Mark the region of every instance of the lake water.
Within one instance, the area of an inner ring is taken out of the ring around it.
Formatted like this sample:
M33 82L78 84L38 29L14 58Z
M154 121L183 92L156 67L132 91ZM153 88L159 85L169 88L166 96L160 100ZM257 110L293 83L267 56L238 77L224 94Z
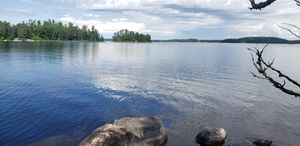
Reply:
M270 139L278 146L300 146L300 100L282 93L267 82L252 77L249 71L254 71L249 51L245 49L256 44L183 43L110 43L53 42L11 43L0 42L0 146L45 145L76 145L85 137L96 128L104 124L125 116L161 116L169 135L168 146L196 146L194 139L198 132L205 127L224 127L229 135L227 145L251 145L251 141L257 138ZM300 81L300 45L270 45L266 51L266 58L276 57L275 65L286 73Z

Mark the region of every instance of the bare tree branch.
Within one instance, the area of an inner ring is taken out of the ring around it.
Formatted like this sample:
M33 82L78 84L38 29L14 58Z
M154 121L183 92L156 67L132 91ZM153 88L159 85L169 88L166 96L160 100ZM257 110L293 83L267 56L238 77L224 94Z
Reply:
M272 62L266 63L263 58L263 53L266 48L268 45L269 44L265 45L263 49L261 50L255 47L254 49L250 48L247 49L251 52L251 55L253 64L260 75L260 76L252 72L251 73L254 77L267 80L272 83L274 87L278 89L287 94L292 95L296 97L300 97L300 93L298 92L296 92L291 89L286 88L286 80L290 82L294 85L300 88L300 84L296 81L292 79L288 76L284 74L280 71L277 69L273 67L274 60L274 58ZM272 71L278 74L279 78L285 79L283 81L283 83L281 83L275 79L270 76L267 72L267 70L268 70ZM256 56L254 58L253 52Z
M263 2L257 3L256 4L255 0L249 0L251 4L251 7L248 8L251 10L255 9L256 10L260 10L270 5L277 0L267 0ZM300 5L300 0L294 0L299 7Z
M288 23L284 23L282 24L288 25L300 30L300 27L297 26L293 24Z
M279 70L273 67L273 66L275 59L271 60L273 61L267 63L263 58L263 53L266 48L268 45L267 43L262 50L258 49L258 47L248 48L248 49L251 53L252 60L253 64L257 71L258 71L259 75L256 74L252 72L250 73L256 78L267 80L271 83L272 83L274 87L278 89L287 94L292 95L296 97L300 97L300 92L296 92L291 89L287 88L286 85L287 81L296 87L300 88L300 84L296 81L288 76L284 74ZM251 4L252 7L249 7L250 10L260 10L270 5L277 0L266 0L262 2L258 3L255 2L255 0L249 0ZM300 35L296 33L290 28L288 27L291 27L295 29L300 30L300 27L297 26L292 24L284 23L283 24L288 26L283 26L279 25L281 28L289 32L295 36L299 38L300 38ZM279 79L283 79L283 83L273 78L273 77L268 74L268 72L272 72L278 74ZM299 7L300 5L300 0L294 0ZM254 54L256 55L254 57L253 53Z
M257 9L255 10L260 10L270 5L277 0L267 0L264 2L256 3L255 0L249 0L251 4L251 7L249 7L250 10Z
M277 72L279 77L282 77L286 79L292 83L300 88L300 84L296 81L292 79L288 76L284 74L279 70L273 67L272 66L273 63L268 64L263 60L262 59L263 64L267 66L267 67L276 72Z
M296 3L299 7L300 5L300 1L299 0L295 0Z
M300 38L300 35L299 35L290 29L282 26L281 25L277 25L280 27L285 30L289 32L295 36L299 38ZM296 26L295 28L297 28ZM291 26L292 26L292 25L291 24Z

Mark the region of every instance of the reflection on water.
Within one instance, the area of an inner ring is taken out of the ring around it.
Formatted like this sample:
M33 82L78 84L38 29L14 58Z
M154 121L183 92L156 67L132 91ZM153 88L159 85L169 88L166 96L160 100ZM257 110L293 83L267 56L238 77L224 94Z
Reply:
M250 44L162 43L92 43L70 42L36 42L32 43L0 43L0 145L37 145L41 144L60 145L72 145L78 142L96 128L115 119L126 116L137 116L158 115L162 118L168 130L170 146L195 145L194 136L205 126L225 128L230 136L227 144L250 145L252 139L259 138L271 139L278 145L300 145L300 123L300 101L284 94L272 87L269 83L253 78L249 72L253 70L249 53L245 48L253 46ZM270 45L266 53L266 58L276 57L276 66L281 68L295 78L300 80L300 74L299 45Z

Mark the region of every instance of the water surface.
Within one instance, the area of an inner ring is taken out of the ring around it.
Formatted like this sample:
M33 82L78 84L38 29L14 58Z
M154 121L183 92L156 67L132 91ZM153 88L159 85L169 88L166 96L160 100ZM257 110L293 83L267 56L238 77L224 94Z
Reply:
M169 137L168 146L197 146L193 139L201 129L207 126L214 127L224 127L229 134L227 145L251 145L251 141L256 138L272 139L277 146L300 146L300 100L282 93L271 86L268 82L256 79L251 76L250 71L254 71L249 52L245 49L255 44L184 43L114 43L54 42L12 43L0 42L0 146L39 145L76 145L85 137L96 128L115 119L127 116L160 116L167 128ZM266 52L266 58L276 57L275 65L296 79L300 81L300 45L270 45Z

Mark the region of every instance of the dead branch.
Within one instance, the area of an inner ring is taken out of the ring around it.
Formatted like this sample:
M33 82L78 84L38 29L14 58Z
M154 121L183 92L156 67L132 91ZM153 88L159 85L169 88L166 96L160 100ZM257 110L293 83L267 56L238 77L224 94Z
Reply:
M300 5L300 1L299 0L295 0L296 3L299 7Z
M270 62L267 63L263 58L263 53L266 48L268 44L261 50L257 48L259 47L249 48L248 49L251 53L252 60L253 64L257 71L258 71L259 75L252 72L250 73L256 78L267 80L271 83L272 83L274 87L278 89L287 94L292 95L296 97L300 97L300 92L296 92L291 89L289 89L284 85L286 85L286 81L299 88L300 88L300 84L296 81L288 76L284 74L279 70L273 67L274 61ZM251 10L260 10L270 5L277 0L267 0L263 2L257 3L253 0L249 0L252 6L248 8ZM279 27L289 32L295 36L299 38L300 38L300 35L296 33L292 30L290 28L279 25ZM277 73L279 78L283 79L283 83L275 79L271 76L267 72L272 72ZM284 25L289 25L287 26L292 27L295 29L300 30L300 27L297 26L292 24L284 23ZM300 5L300 0L294 0L299 7ZM254 54L256 55L254 57L253 53Z
M251 7L248 8L251 10L255 9L256 10L260 10L270 5L277 0L267 0L263 2L257 3L256 4L255 0L249 0L251 4ZM299 7L300 5L300 0L294 0Z
M288 25L300 30L300 27L297 26L293 24L288 23L284 23L282 24Z
M298 92L296 92L291 89L286 88L286 81L287 81L300 88L300 84L296 81L292 79L288 76L284 74L279 70L273 67L274 61L270 62L267 63L263 58L263 53L266 48L268 45L267 43L262 50L260 50L256 47L253 48L255 49L249 48L248 49L251 53L252 60L253 64L260 75L258 75L252 72L250 73L256 78L268 80L271 84L272 83L274 87L278 89L287 94L292 95L296 97L300 97L300 93ZM283 83L281 83L272 77L267 73L267 69L268 70L272 71L278 74L279 78L281 78L283 79ZM253 52L256 56L254 58Z
M299 35L290 29L282 26L280 25L278 25L278 26L287 31L293 35L299 38L300 38L300 35Z
M293 35L299 38L300 38L300 35L296 33L292 30L286 27L279 25L278 26L287 31ZM282 23L284 24L292 27L296 29L300 30L300 27L297 26L292 24L286 23Z
M251 4L251 7L249 7L250 10L257 9L255 10L260 10L270 5L277 0L267 0L263 2L257 3L256 4L255 0L249 0Z

